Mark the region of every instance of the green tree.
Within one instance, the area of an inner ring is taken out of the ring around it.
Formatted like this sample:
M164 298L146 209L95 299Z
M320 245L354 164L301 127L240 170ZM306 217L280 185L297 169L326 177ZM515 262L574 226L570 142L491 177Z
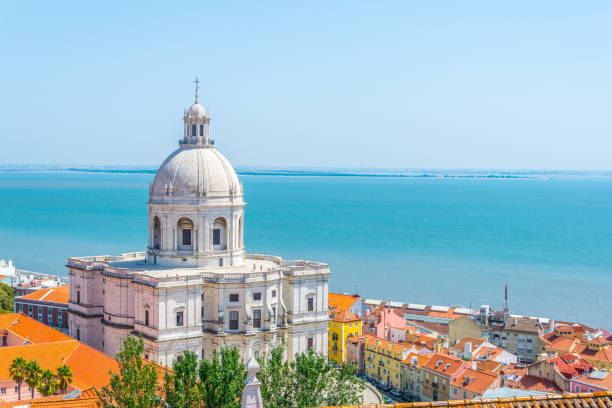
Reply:
M260 366L260 370L257 375L257 377L261 384L260 389L263 400L266 408L279 408L290 407L294 400L292 382L292 371L289 363L284 358L286 344L283 338L282 344L271 349L269 353L257 359Z
M200 388L200 392L203 398L205 407L226 408L239 408L241 405L241 397L247 375L245 366L241 360L240 355L237 348L231 348L223 347L220 354L215 350L211 361L205 359L201 360L199 368Z
M70 367L66 365L62 365L57 368L55 376L57 380L57 385L61 392L65 393L68 386L73 380L73 374Z
M182 360L175 360L173 366L173 370L169 371L164 374L164 393L167 405L171 408L181 408L204 407L200 392L200 387L198 379L198 359L196 354L190 351L186 351Z
M27 364L26 360L21 357L16 357L11 364L9 368L9 372L12 379L17 383L18 387L18 400L21 400L21 387L27 375Z
M42 396L49 396L54 394L57 389L57 380L53 372L49 369L45 369L40 373L39 380L36 386L36 388Z
M39 363L33 360L26 363L26 373L25 380L26 384L30 387L31 393L31 398L34 399L34 393L40 377L42 370Z
M297 354L293 362L289 363L283 360L285 349L285 342L274 348L266 355L258 360L261 368L257 376L261 384L262 397L266 408L284 408L347 405L356 405L361 403L364 386L362 380L355 376L352 367L343 365L339 367L325 356L310 350L305 353Z
M158 384L158 371L155 365L147 362L141 357L144 350L144 343L142 338L127 337L123 342L121 349L116 356L119 366L119 375L110 371L111 377L109 387L103 387L98 393L105 408L144 408L159 407L162 402L160 396L161 390Z
M15 295L14 290L9 286L1 282L0 283L0 314L7 313L13 313L13 299Z

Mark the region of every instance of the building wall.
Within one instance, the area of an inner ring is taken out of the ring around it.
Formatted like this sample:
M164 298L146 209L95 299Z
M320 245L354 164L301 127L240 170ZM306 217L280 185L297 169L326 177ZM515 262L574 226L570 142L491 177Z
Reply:
M483 333L481 327L469 317L465 316L453 320L448 323L449 331L449 344L453 345L457 342L465 338L473 338L478 339L483 337Z

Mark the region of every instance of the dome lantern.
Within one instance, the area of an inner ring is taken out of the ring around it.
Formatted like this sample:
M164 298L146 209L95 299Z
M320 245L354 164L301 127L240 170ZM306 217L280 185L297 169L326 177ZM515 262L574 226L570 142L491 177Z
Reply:
M180 146L206 146L211 147L215 144L210 138L209 130L210 116L209 112L201 105L199 103L199 81L196 76L195 82L195 99L194 103L190 108L185 110L183 118L184 124L184 138L178 142Z

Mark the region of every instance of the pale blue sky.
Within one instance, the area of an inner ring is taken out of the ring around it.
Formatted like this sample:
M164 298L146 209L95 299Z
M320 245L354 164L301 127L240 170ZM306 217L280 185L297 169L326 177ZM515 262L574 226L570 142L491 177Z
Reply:
M324 1L292 2L176 2L175 6L152 2L3 2L0 6L0 163L127 165L158 165L182 137L181 112L193 102L193 76L201 78L201 101L213 114L211 131L217 146L235 165L353 167L553 169L612 169L612 1L397 1Z

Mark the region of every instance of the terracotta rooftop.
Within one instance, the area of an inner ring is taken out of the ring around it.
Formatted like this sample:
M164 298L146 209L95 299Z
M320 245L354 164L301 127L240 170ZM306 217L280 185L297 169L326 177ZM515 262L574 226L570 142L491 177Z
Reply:
M402 403L379 405L364 405L360 408L425 408L429 407L472 408L567 408L571 407L576 408L608 408L612 407L612 391L610 392L552 395L504 398L449 401L423 402Z
M38 290L23 296L18 297L17 299L23 299L36 300L48 302L61 303L68 303L69 297L69 285L52 288L47 288Z
M427 363L423 367L431 371L442 374L448 375L452 375L459 370L465 365L464 361L457 358L451 356L438 353L434 353L431 357Z
M361 319L347 310L345 309L340 309L340 310L332 312L333 316L331 319L332 321L344 323L345 322L360 321Z
M595 387L602 389L612 390L612 373L605 371L595 371L589 374L585 374L575 379L575 380L585 384L589 384Z
M23 314L15 313L0 315L0 330L6 330L16 335L24 340L34 344L73 340L73 338L61 332Z
M361 298L357 295L350 295L333 293L329 292L328 295L328 304L330 309L335 309L348 310L356 302Z
M498 380L498 376L494 374L478 371L468 368L452 382L454 386L467 390L476 394L482 394L494 384Z

